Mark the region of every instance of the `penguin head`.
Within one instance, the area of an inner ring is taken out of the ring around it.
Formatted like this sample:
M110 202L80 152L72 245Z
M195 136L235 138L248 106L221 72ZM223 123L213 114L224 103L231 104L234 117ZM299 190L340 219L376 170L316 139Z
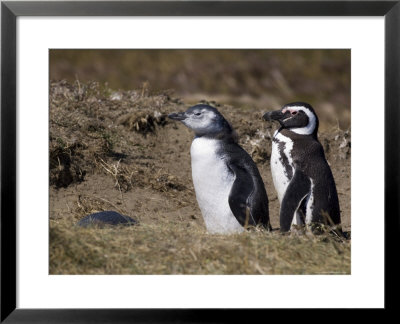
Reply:
M271 121L277 121L280 123L281 127L302 135L307 135L316 134L318 131L319 121L317 116L314 110L310 104L302 102L293 102L295 103L290 103L284 106L279 110L268 112L262 116L264 120Z
M196 136L206 136L217 137L220 135L227 135L233 132L232 128L219 111L215 108L211 106L203 104L199 104L189 108L185 112L173 113L167 116L171 119L181 121L184 125L193 130Z

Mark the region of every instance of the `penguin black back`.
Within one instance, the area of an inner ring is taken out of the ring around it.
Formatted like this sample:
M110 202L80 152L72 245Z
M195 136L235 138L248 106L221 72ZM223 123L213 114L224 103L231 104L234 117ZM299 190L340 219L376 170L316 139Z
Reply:
M223 155L230 170L237 177L229 197L229 203L232 210L235 215L241 215L241 224L246 224L255 226L259 224L270 230L269 213L268 207L269 203L266 190L258 169L253 160L245 150L234 141L225 141L221 146L220 152L221 156Z

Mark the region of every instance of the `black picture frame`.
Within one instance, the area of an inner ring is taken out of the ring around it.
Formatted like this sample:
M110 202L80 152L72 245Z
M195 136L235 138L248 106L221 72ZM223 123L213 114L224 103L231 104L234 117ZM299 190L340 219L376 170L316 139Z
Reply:
M234 322L243 317L259 318L269 310L205 310L131 309L16 309L16 189L16 36L16 19L20 16L384 16L385 24L385 199L385 310L396 308L396 290L398 282L397 275L397 267L388 266L394 254L398 260L397 246L389 242L399 235L399 197L399 160L400 150L399 143L400 113L400 0L394 1L146 1L89 1L75 2L45 1L21 2L5 1L1 3L1 297L1 322L10 323L83 323L174 322L180 323L209 322ZM377 111L367 113L382 113L377 106Z

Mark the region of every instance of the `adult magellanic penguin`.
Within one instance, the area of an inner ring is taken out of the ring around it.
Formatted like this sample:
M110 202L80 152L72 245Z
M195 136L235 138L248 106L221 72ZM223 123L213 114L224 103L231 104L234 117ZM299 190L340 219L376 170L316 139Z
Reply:
M271 163L272 176L281 206L280 211L280 228L283 233L290 230L292 225L315 224L340 224L340 213L339 202L335 182L330 168L325 157L324 150L317 137L319 122L317 115L311 105L303 102L295 102L285 105L282 109L264 114L263 119L270 121L278 121L281 127L274 133L272 146Z
M170 114L169 118L180 121L196 134L191 146L191 155L192 177L197 200L203 216L208 232L213 233L228 233L241 232L248 226L255 226L259 224L270 230L267 192L256 165L246 151L237 143L236 134L230 125L216 108L203 104L193 106L184 112Z

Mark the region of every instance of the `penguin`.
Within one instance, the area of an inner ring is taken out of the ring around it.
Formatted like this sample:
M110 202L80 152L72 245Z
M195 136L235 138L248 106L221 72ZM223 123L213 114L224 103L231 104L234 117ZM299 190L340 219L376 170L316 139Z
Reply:
M236 132L232 128L230 124L216 108L205 104L198 104L188 109L184 112L172 113L167 117L181 122L190 129L194 131L195 136L192 142L190 151L191 157L192 178L197 200L208 232L226 234L242 232L250 226L260 225L268 230L271 230L269 219L268 198L261 176L255 163L246 151L238 144Z
M309 225L313 231L318 228L318 224L339 225L341 221L339 202L335 182L329 165L325 157L324 150L318 139L319 120L313 108L310 104L302 102L295 102L284 105L280 110L268 112L263 115L263 119L270 121L278 121L280 125L279 129L275 131L272 141L272 150L270 162L273 181L280 204L280 232L288 232L295 225Z
M117 212L113 211L100 211L102 212L97 212L86 216L80 220L77 224L77 226L84 227L88 227L92 226L103 227L107 225L120 225L129 226L138 224L136 220L128 216L122 215Z

